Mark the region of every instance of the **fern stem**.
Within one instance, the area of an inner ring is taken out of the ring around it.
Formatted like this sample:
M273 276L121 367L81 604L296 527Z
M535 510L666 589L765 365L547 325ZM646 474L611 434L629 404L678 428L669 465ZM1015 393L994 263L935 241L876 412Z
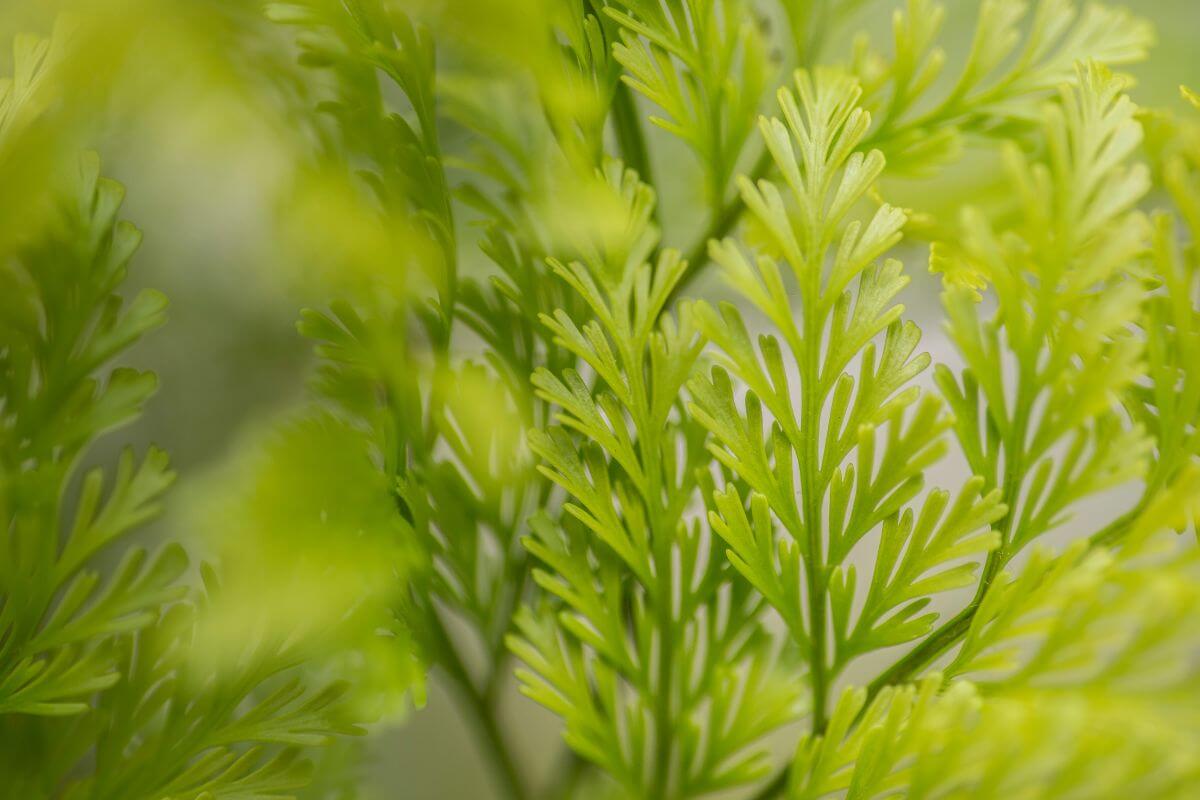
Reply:
M529 796L518 769L516 760L509 748L504 734L501 730L493 707L476 687L436 610L431 607L431 630L438 648L441 664L460 698L460 707L469 712L477 724L474 728L481 734L480 740L485 756L489 760L501 794L509 800L528 800Z
M983 592L955 617L940 627L919 645L877 677L868 687L868 703L883 687L908 682L918 672L959 641L966 634L981 603L982 597ZM1089 538L1089 544L1093 547L1110 545L1120 539L1145 506L1143 501Z
M709 263L709 241L722 239L732 231L745 209L745 204L739 192L713 216L704 232L687 252L687 265L686 270L670 293L667 305L669 307L698 276ZM762 179L769 173L774 162L769 150L764 146L763 151L746 177L753 182Z
M784 766L766 785L750 798L750 800L771 800L783 793L787 785L790 774L790 766Z
M868 685L867 699L862 708L867 708L878 693L885 687L907 682L918 672L959 641L969 628L980 603L978 598L955 617L929 636L919 645L878 676ZM787 785L790 774L790 765L786 765L757 793L750 800L770 800L781 795Z
M674 722L671 700L673 690L672 657L675 633L672 603L673 596L671 539L668 524L655 509L651 516L651 534L654 538L656 585L654 593L656 622L660 639L657 681L655 687L654 721L655 733L652 798L668 798L671 759L674 746ZM645 497L648 505L661 496L661 469L655 446L648 444L650 437L644 437L647 443L643 451L643 463L650 478L650 490Z
M1119 517L1113 520L1102 529L1089 538L1089 544L1094 547L1110 546L1118 540L1128 531L1132 524L1145 509L1147 502L1152 495L1148 492L1139 503Z
M653 714L654 738L649 796L661 800L668 798L675 731L672 704L673 683L672 660L676 633L674 624L672 558L674 521L668 518L669 502L664 505L664 490L671 491L664 483L660 443L654 436L660 429L652 411L653 382L647 377L644 351L624 342L621 350L628 377L634 427L638 432L638 454L645 480L638 488L646 511L653 559L654 585L645 587L651 596L659 645Z
M959 641L966 633L982 601L982 597L977 597L956 616L941 626L916 647L873 680L868 686L868 703L885 687L907 682L918 672Z
M1000 545L988 555L976 593L970 604L931 634L916 647L873 680L868 687L868 704L883 687L908 681L961 639L966 634L987 591L1003 566L1012 555L1008 550L1016 517L1015 508L1020 497L1026 475L1025 460L1025 447L1033 400L1037 390L1032 388L1035 377L1023 366L1019 380L1017 401L1009 439L1006 445L1006 461L1003 482L1003 502L1007 509L1003 518Z
M805 335L802 407L804 446L800 468L804 508L804 523L807 542L806 575L808 598L811 648L810 663L812 691L812 734L817 735L823 732L826 724L825 711L827 691L826 660L826 568L821 521L822 495L819 486L820 459L818 437L822 406L822 399L819 389L821 329L816 307L818 303L820 273L810 265L809 273L814 278L809 281L804 294Z
M573 750L566 748L560 757L553 777L541 796L545 800L570 800L575 796L589 764Z

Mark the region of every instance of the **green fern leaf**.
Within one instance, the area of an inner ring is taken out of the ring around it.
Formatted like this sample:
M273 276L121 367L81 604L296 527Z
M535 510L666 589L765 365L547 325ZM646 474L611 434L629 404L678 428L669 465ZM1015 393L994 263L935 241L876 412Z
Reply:
M827 687L850 660L868 651L917 639L929 630L936 615L915 617L934 594L970 583L975 566L965 562L938 571L939 566L990 551L996 540L986 527L1004 512L996 492L981 496L979 480L970 481L939 525L948 500L946 493L931 494L917 520L904 508L923 488L923 470L945 452L939 436L950 424L933 397L921 401L916 387L906 385L928 365L928 356L915 355L920 332L899 320L903 308L893 301L907 282L898 262L874 263L898 240L906 215L884 204L867 220L856 218L856 208L885 167L881 153L857 150L872 122L857 104L861 91L853 80L840 73L797 74L798 99L786 90L779 94L785 121L763 120L760 127L785 183L786 198L773 183L742 181L743 198L767 237L762 250L750 258L731 240L711 246L731 285L768 318L782 340L763 334L756 348L738 310L726 304L720 314L701 302L695 317L725 365L692 380L693 414L715 437L710 452L753 490L748 498L733 484L717 495L713 529L728 543L733 564L782 616L796 642L807 650L814 678L816 728L823 726ZM851 622L856 580L854 567L842 567L856 543L883 525L867 603ZM779 258L787 264L800 296L799 314L795 314ZM727 368L749 390L740 409ZM846 371L854 359L860 360L858 381ZM875 339L885 334L877 356Z

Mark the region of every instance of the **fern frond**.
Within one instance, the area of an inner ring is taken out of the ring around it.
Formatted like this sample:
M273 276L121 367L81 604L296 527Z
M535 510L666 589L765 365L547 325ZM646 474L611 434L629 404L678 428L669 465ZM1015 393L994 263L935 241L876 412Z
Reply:
M361 178L364 209L374 206L387 222L400 228L415 223L430 246L421 249L420 257L404 252L405 266L415 274L424 273L436 294L437 336L447 338L456 300L458 259L453 210L438 132L435 43L427 31L412 21L398 6L385 0L361 0L350 7L334 0L285 0L267 4L268 18L297 29L302 65L326 71L333 79L332 96L323 98L319 108L336 122L334 132L320 131L323 156ZM395 111L388 97L389 87L403 95L402 111ZM402 282L412 283L406 273Z
M897 261L877 262L899 239L905 213L884 204L867 219L857 217L857 208L885 167L882 154L858 149L871 126L870 116L857 105L862 90L845 74L824 70L796 75L797 93L779 92L785 121L764 119L759 125L785 185L786 196L772 182L740 183L746 205L761 227L763 243L752 256L730 240L711 247L730 284L768 318L780 338L764 333L755 345L737 308L727 304L718 312L702 302L696 309L698 324L719 351L720 366L692 381L692 414L715 436L710 452L753 491L749 498L733 484L717 495L713 528L727 542L734 565L783 617L795 641L807 650L815 677L815 728L823 727L826 688L852 658L874 649L911 641L930 631L935 614L915 618L933 594L970 583L975 566L961 560L987 552L996 544L987 526L1004 512L996 493L981 494L981 481L970 481L943 520L948 494L932 494L915 521L906 507L923 487L923 470L945 452L940 436L951 423L935 400L906 385L928 365L928 356L915 354L920 334L893 301L907 282ZM857 542L883 526L868 601L852 622L856 570L842 566ZM729 370L749 390L739 408ZM799 293L799 312L793 311L789 280ZM857 382L847 371L854 360L859 362Z
M1078 542L1059 557L1038 549L1019 577L1002 576L986 593L959 652L943 672L933 673L915 686L884 687L868 705L865 691L847 689L835 710L825 737L811 736L800 745L792 776L792 796L803 799L842 790L846 797L872 797L885 790L913 797L942 796L1119 797L1138 789L1165 797L1183 797L1200 769L1200 740L1195 737L1197 708L1189 696L1196 675L1197 609L1197 551L1171 540L1166 532L1187 523L1200 508L1200 474L1192 469L1139 516L1120 550L1113 550Z
M1124 10L1089 3L1084 9L1069 0L985 0L980 4L974 35L966 59L948 91L935 98L948 56L938 41L946 7L931 0L910 0L893 14L893 51L889 59L871 49L865 38L858 41L852 68L864 86L864 105L877 119L866 145L883 151L892 173L923 174L958 157L966 141L975 138L1008 138L1039 118L1039 106L1061 83L1072 80L1076 62L1089 61L1116 67L1144 60L1154 37L1151 25Z
M758 29L753 5L739 0L671 0L665 4L644 0L624 3L625 9L610 7L605 10L621 27L621 41L613 46L616 59L625 69L627 83L663 111L662 117L650 117L653 123L682 139L695 153L704 168L707 197L710 206L719 209L752 128L769 72L765 44Z
M794 682L781 682L759 621L760 602L750 591L727 582L727 564L710 552L710 534L687 514L699 494L704 434L681 413L679 396L702 347L687 306L676 318L662 310L685 265L674 251L664 250L653 268L642 260L654 242L637 233L648 225L653 195L630 174L613 176L613 190L624 198L632 225L626 243L594 249L588 261L551 266L587 303L593 319L581 327L563 312L544 318L559 345L577 356L594 380L569 370L558 376L541 369L533 378L540 397L557 409L558 427L531 433L530 445L544 462L539 468L570 495L560 522L540 518L525 546L546 567L534 573L539 585L563 605L557 616L527 611L510 646L531 669L522 672L523 691L565 718L567 742L636 796L690 797L746 783L760 777L765 766L757 746L763 736L796 716L798 695Z
M1197 305L1196 287L1200 268L1196 240L1200 225L1200 182L1193 164L1200 153L1194 119L1167 121L1166 143L1151 143L1147 149L1160 159L1158 170L1182 226L1163 212L1152 219L1150 275L1161 284L1161 290L1146 299L1140 324L1146 341L1145 363L1148 380L1130 388L1129 412L1150 435L1154 446L1148 456L1149 468L1141 499L1133 510L1097 534L1103 543L1119 538L1139 512L1156 503L1158 496L1179 481L1200 454L1200 438L1195 421L1200 420L1200 379L1189 366L1200 354L1200 309ZM1163 152L1155 153L1156 144Z
M60 715L88 711L90 697L119 679L113 637L153 623L160 607L181 596L177 580L188 565L185 553L173 545L150 560L143 549L130 549L114 573L102 579L98 559L115 542L157 514L159 499L175 478L162 451L151 449L138 467L130 450L123 453L107 494L103 468L92 469L75 490L72 480L82 455L100 435L135 418L157 385L153 375L109 366L114 357L163 321L165 300L158 292L144 290L126 309L118 291L141 236L133 226L117 219L124 189L99 175L98 157L91 153L81 158L75 196L62 203L55 223L0 269L0 284L12 291L0 314L0 506L5 518L0 573L0 712ZM75 504L74 522L67 525L66 503Z
M236 679L219 676L214 681L210 663L196 657L199 614L195 604L177 604L123 648L123 679L101 699L102 715L90 733L96 744L94 772L74 789L98 800L131 797L285 797L308 782L311 771L299 748L327 744L332 736L362 733L346 721L340 704L347 687L333 683L320 690L307 689L294 668L303 656L285 642L286 634L271 634L254 642L244 642ZM219 596L221 590L214 573L204 568L208 593L196 599L201 608Z
M1131 101L1122 94L1124 83L1095 64L1080 69L1079 88L1063 88L1061 105L1046 106L1043 125L1049 145L1048 163L1030 166L1014 149L1008 152L1013 185L1022 199L1023 216L1011 231L996 231L975 212L963 214L964 237L954 258L988 279L994 289L999 310L991 321L980 321L971 289L949 285L944 296L950 334L967 365L959 380L943 366L936 378L956 415L955 431L973 470L1001 489L1010 511L1003 527L1004 541L988 564L991 571L999 568L1026 544L1062 523L1074 503L1103 489L1143 475L1151 443L1141 425L1130 423L1121 412L1121 399L1142 373L1143 343L1131 330L1140 318L1143 295L1140 260L1149 246L1150 226L1135 205L1149 187L1146 169L1126 163L1142 138ZM1016 361L1015 376L1003 373L1003 363Z
M972 675L972 679L1001 687L1068 685L1072 690L1102 686L1171 688L1189 673L1189 653L1200 635L1195 623L1197 562L1195 549L1179 547L1162 533L1189 525L1200 508L1200 474L1192 467L1137 517L1118 551L1078 542L1057 558L1044 549L1036 550L1018 578L1004 574L986 593L959 652L945 670L947 676Z
M1066 797L1119 798L1138 791L1165 798L1186 797L1198 773L1195 708L1169 716L1173 723L1159 727L1144 724L1146 712L1164 712L1177 697L1170 691L1154 692L1018 689L982 696L970 682L954 682L941 693L942 676L935 673L917 685L888 688L867 705L863 692L848 689L836 708L827 736L807 738L799 747L789 794L798 800L835 794L854 799L893 795L909 797Z

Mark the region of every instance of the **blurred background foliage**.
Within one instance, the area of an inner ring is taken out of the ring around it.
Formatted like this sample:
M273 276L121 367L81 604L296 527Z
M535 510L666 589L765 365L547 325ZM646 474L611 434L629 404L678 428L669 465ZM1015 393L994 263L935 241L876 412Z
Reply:
M379 609L394 601L397 574L424 568L413 553L397 552L392 490L368 462L369 442L332 416L302 414L314 369L311 342L295 332L299 309L334 297L381 298L396 305L452 291L424 266L452 248L465 275L488 273L470 203L459 206L458 241L439 242L402 207L379 207L329 154L330 125L313 109L333 92L352 97L370 86L330 87L325 77L297 63L346 57L344 42L297 37L285 3L268 10L256 0L8 0L0 6L0 63L17 64L0 117L0 250L39 226L81 149L99 150L108 173L128 188L124 211L146 234L126 291L155 286L171 299L169 324L129 353L128 361L159 373L161 390L126 439L165 448L182 480L148 537L184 537L199 554L222 563L226 588L202 630L198 648L212 670L236 668L238 642L264 628L295 625L314 651L339 655L313 668L352 677L362 709L381 721L365 755L336 749L329 756L361 771L363 796L426 798L487 797L491 789L468 728L434 675L427 697L421 668L398 647L378 647ZM542 0L401 0L400 6L427 24L439 46L441 137L453 163L496 166L474 147L468 121L488 119L498 140L518 142L527 153L551 146L536 102L544 103L547 124L575 120L580 154L594 147L607 98L581 90L556 65L557 53L543 30L564 5ZM1179 106L1178 84L1200 85L1200 7L1192 0L1143 0L1134 10L1154 24L1158 42L1150 61L1133 66L1135 100L1146 106ZM553 158L512 165L538 186L546 242L618 236L620 221L608 198ZM662 189L658 212L666 242L685 247L704 227L694 199L706 195L706 178L681 143L654 128L649 134ZM937 216L1000 192L990 157L971 153L930 187L891 186L895 196ZM558 735L550 715L505 685L501 707L519 755L542 775L549 773ZM444 375L460 427L484 431L513 426L503 397L488 380ZM892 0L871 0L828 39L822 58L848 60L856 29L886 42ZM970 46L975 3L950 1L943 37L952 63ZM936 282L918 268L905 301L918 324L939 318ZM936 325L923 325L936 360L955 360ZM408 354L397 353L397 370L426 369ZM777 11L764 13L764 30L787 24ZM698 294L721 292L707 276L692 288ZM91 458L109 461L119 444L107 443ZM464 169L449 176L456 188L468 185ZM467 336L457 345L468 353L480 343ZM418 716L407 714L413 699L427 706Z

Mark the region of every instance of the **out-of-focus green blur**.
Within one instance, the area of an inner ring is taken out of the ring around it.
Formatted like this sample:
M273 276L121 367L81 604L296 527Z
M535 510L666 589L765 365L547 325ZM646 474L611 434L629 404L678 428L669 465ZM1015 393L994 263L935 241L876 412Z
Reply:
M420 264L432 245L405 218L379 219L340 172L324 169L319 136L309 123L311 101L321 93L315 77L298 66L292 32L270 21L257 0L6 0L0 7L0 53L48 64L34 80L17 74L6 91L16 112L0 115L0 248L37 226L63 171L85 147L101 151L107 172L128 188L124 211L146 234L127 290L153 285L171 298L170 323L129 355L129 361L159 372L161 390L129 437L166 448L182 478L157 533L187 538L200 553L231 564L230 589L213 611L201 642L214 670L232 668L241 638L279 618L298 622L318 641L349 606L383 593L408 556L392 551L389 487L377 485L347 436L314 437L328 445L317 453L299 446L278 423L301 406L311 364L310 347L294 330L300 308L383 283L399 295L421 281ZM420 681L413 665L385 660L381 652L354 665L329 665L330 669L354 670L366 704L385 711L384 732L372 741L365 786L380 797L464 798L489 797L485 770L466 727L440 687L432 685L421 715L408 715L402 692ZM551 11L541 0L411 0L407 4L447 39L501 69L536 69L547 45L528 24ZM1200 59L1196 55L1200 5L1194 0L1141 0L1133 10L1154 22L1159 42L1151 61L1131 69L1138 82L1133 95L1144 105L1179 105L1178 84L1200 85ZM654 131L661 162L664 236L674 244L693 240L696 222L686 211L700 187L700 176L678 144ZM538 769L547 770L558 730L549 715L508 688L503 711L520 738L514 748ZM605 235L606 208L582 186L558 195L551 236ZM947 178L941 204L952 207L988 173L989 165L969 161ZM462 426L492 427L487 386L459 387L478 401L463 407ZM947 40L966 48L973 21L972 3L950 2ZM859 26L884 36L894 1L875 0L858 12ZM935 286L919 274L907 300L917 315L934 313ZM520 132L521 97L495 96L496 123ZM550 88L546 106L586 102L565 84ZM450 100L483 102L465 70ZM355 532L353 549L329 548L329 529ZM485 269L473 242L463 242L463 269ZM335 511L318 530L305 523L328 508ZM847 38L826 51L835 61Z

